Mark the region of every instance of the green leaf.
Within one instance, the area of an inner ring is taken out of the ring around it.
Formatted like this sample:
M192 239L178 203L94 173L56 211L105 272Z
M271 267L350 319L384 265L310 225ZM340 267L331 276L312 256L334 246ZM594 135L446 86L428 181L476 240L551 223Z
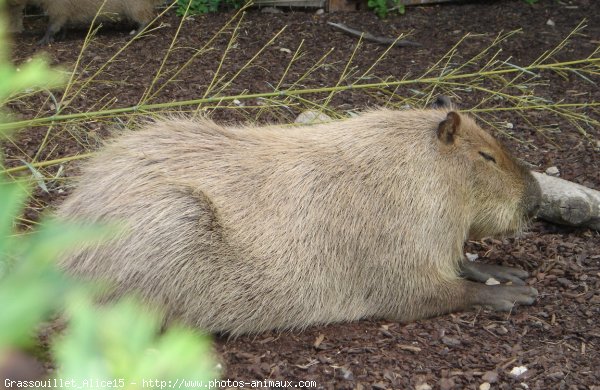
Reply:
M2 312L0 319L0 348L7 346L22 346L29 345L32 341L33 331L40 322L46 319L62 305L63 299L66 292L71 286L68 280L59 272L55 269L50 267L41 267L34 273L17 272L4 279L0 285L0 305Z
M45 183L45 178L42 173L37 170L34 166L27 162L23 160L20 160L31 172L34 179L42 190L47 193L49 192L47 187Z
M56 87L62 84L65 79L65 75L55 71L50 71L45 60L41 58L35 58L21 67L23 68L14 69L10 63L0 64L0 99L3 99L15 93L24 91L35 87L48 89Z
M0 177L0 259L2 258L2 254L6 252L8 243L8 239L13 230L15 221L20 214L22 210L24 203L28 196L29 191L27 185L21 182L10 182Z
M191 331L183 328L172 328L163 336L158 341L155 345L154 349L145 354L140 361L136 374L140 378L149 377L152 373L157 374L164 380L176 380L182 378L188 380L207 381L215 377L215 370L212 357L210 350L210 344L207 338L203 338Z
M71 279L58 269L55 260L70 248L96 244L125 231L115 226L96 226L51 220L44 221L35 232L17 235L15 224L25 204L30 189L25 183L8 181L0 176L0 349L29 345L35 340L34 333L39 324L67 308L69 327L54 345L54 360L59 368L59 377L70 380L74 379L87 380L91 387L96 387L89 379L113 381L117 378L127 378L127 383L113 383L120 387L149 378L156 379L176 379L183 378L206 380L213 379L209 342L190 331L179 329L170 330L163 337L159 336L160 323L158 317L132 300L125 300L115 305L98 307L93 304L93 291L90 285ZM15 70L7 59L7 47L2 37L6 23L0 19L0 104L13 94L35 88L51 88L63 81L63 75L49 70L43 60L36 59ZM43 176L31 164L26 164L42 189L46 190ZM195 4L203 8L218 7L219 0ZM4 126L0 136L4 135L9 126ZM7 117L0 112L0 121Z
M159 337L160 326L156 318L132 299L123 300L113 306L94 308L89 301L78 299L72 301L69 307L70 319L70 333L61 340L57 341L53 348L61 365L60 377L67 378L82 379L92 377L100 379L124 378L126 383L140 383L144 379L176 380L182 378L193 380L211 380L214 376L209 342L191 331L178 328L170 329L164 336Z

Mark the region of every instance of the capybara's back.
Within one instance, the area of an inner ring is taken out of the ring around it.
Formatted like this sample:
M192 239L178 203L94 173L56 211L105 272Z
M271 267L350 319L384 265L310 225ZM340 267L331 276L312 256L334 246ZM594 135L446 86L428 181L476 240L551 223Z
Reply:
M511 233L520 229L537 207L539 188L530 173L508 155L503 147L466 116L441 109L414 111L377 110L349 120L302 127L222 127L206 119L161 121L117 138L85 165L76 189L59 210L59 216L92 222L123 222L128 230L115 241L73 253L62 262L68 271L84 279L107 280L115 286L111 296L135 290L144 300L164 306L167 320L177 318L207 330L240 333L272 329L301 328L314 324L354 320L365 317L379 317L407 321L483 304L507 311L516 303L531 304L537 292L529 287L514 285L489 286L460 278L475 274L472 266L464 266L462 247L466 238Z

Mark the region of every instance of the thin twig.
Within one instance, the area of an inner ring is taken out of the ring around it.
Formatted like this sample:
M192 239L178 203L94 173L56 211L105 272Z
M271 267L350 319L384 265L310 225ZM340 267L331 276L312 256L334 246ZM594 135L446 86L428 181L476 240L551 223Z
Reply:
M327 24L344 32L350 35L360 37L365 40L374 42L380 44L387 45L391 45L399 47L418 47L422 45L420 43L408 40L398 40L391 38L375 36L368 32L362 32L346 26L340 23L327 22Z

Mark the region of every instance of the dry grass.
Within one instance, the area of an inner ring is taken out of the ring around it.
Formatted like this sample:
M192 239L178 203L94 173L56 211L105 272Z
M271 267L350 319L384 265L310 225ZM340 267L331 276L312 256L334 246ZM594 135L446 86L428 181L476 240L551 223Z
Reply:
M181 31L185 18L181 19L158 68L135 106L120 107L114 99L99 100L78 113L70 104L99 84L117 84L108 70L139 37L162 27L157 22L116 50L107 61L94 69L84 66L81 60L94 43L95 30L90 28L77 60L68 71L69 82L61 93L49 91L27 91L14 96L3 104L18 104L32 112L28 119L0 124L0 130L22 127L42 127L46 129L44 138L35 154L27 157L5 156L7 161L18 159L23 162L3 171L11 176L24 171L32 171L38 180L60 180L56 176L56 167L71 161L89 157L102 141L88 127L116 126L126 128L133 127L140 117L178 113L192 115L207 114L216 109L237 110L243 112L248 121L259 121L267 113L297 111L308 109L321 111L335 118L347 116L348 112L341 112L331 105L333 98L348 91L361 90L369 94L381 105L399 108L428 106L439 93L451 96L476 89L485 96L477 105L468 110L489 126L512 137L519 137L508 130L508 124L497 116L501 112L510 111L535 128L528 114L532 111L543 111L562 118L581 134L583 140L597 142L588 132L588 128L599 127L599 102L551 101L536 94L536 87L548 83L548 75L553 73L565 78L573 75L593 84L600 72L600 46L585 58L564 62L554 60L565 48L574 35L581 33L585 26L582 22L557 46L545 52L528 66L515 66L509 58L502 58L501 44L519 32L500 33L491 43L472 58L459 60L456 54L470 35L466 35L433 65L419 76L402 79L393 79L375 72L376 66L388 54L389 48L365 71L359 73L353 65L354 56L363 44L361 40L340 73L336 84L319 88L307 88L304 83L317 70L331 65L328 51L295 80L289 80L289 69L303 57L305 42L301 41L295 49L283 75L278 80L264 80L272 86L271 92L231 94L231 86L240 74L251 71L253 64L284 30L278 32L235 73L228 74L221 71L231 49L237 44L240 27L244 21L245 10L241 9L201 47L194 50L187 60L173 69L165 65L172 53L181 48ZM212 79L204 91L199 91L197 99L155 103L157 97L176 82L183 71L192 65L194 60L214 50L213 43L224 36L228 37L227 47L220 55ZM41 156L53 156L47 148L61 138L77 141L86 152L72 156L45 159ZM53 115L45 115L36 107L51 106L54 110ZM242 105L250 100L259 101L260 105ZM26 155L19 147L17 142L12 147Z

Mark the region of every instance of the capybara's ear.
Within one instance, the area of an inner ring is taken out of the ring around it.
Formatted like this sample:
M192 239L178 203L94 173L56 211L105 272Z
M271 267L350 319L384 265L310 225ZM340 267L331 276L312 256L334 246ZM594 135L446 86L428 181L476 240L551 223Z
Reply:
M447 114L446 119L441 122L438 127L437 134L439 140L445 144L450 144L454 142L454 139L458 132L460 126L461 120L459 115L456 112L452 111Z
M454 108L454 105L451 100L450 97L443 95L439 95L436 99L431 105L432 110L433 109L446 109L450 110Z

